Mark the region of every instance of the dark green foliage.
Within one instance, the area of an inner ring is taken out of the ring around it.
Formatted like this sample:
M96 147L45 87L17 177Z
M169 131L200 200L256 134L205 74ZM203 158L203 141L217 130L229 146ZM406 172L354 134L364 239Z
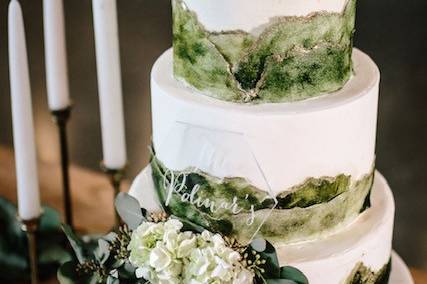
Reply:
M116 210L121 218L129 227L129 228L134 229L138 227L144 220L146 220L144 215L141 210L139 202L133 197L126 193L121 192L117 196L115 200L115 206Z
M245 254L247 260L251 260L251 263L256 263L254 269L256 277L255 281L256 283L279 284L309 284L308 280L302 272L294 267L288 266L280 267L279 261L277 255L276 250L272 244L263 239L256 239L248 247Z
M25 233L21 229L21 224L17 219L17 214L16 207L5 199L0 197L0 282L7 283L17 280L24 280L29 279L30 272L29 268L28 257L27 241ZM63 245L66 241L60 229L60 221L59 214L53 209L48 207L44 207L39 226L39 230L37 234L39 269L41 278L46 278L55 275L57 269L61 263L67 261L70 257L67 251L63 249Z
M93 284L97 283L102 284L119 283L139 284L145 283L145 280L136 278L135 273L135 268L129 263L128 256L127 247L130 241L131 233L127 227L120 227L116 233L111 233L103 237L99 237L85 238L85 241L73 233L68 227L64 226L64 233L66 234L75 253L75 259L64 263L57 272L58 279L61 284Z
M284 266L286 267L281 267L280 274L281 277L287 279L291 279L294 281L298 284L308 284L309 282L308 280L303 273L299 270L293 267L289 266Z

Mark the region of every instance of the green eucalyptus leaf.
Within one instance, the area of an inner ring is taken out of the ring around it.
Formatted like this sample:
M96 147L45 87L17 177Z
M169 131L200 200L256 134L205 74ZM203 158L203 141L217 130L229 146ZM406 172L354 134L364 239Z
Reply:
M112 276L108 276L106 283L109 284L118 284L120 283L119 279L116 278Z
M22 224L17 218L17 210L15 205L0 196L0 283L9 283L18 280L26 280L29 276L29 271L27 242L26 235L21 229ZM39 253L38 256L38 266L40 277L48 277L55 274L60 264L70 259L70 255L63 247L64 236L60 229L60 219L57 211L48 207L43 207L43 213L41 217L37 234L38 238L37 240Z
M123 259L117 259L114 254L110 253L109 257L103 263L104 266L109 268L110 269L117 269L123 266L125 262Z
M117 233L113 232L112 232L108 233L109 234L103 236L102 239L106 240L107 242L111 242L115 240L117 236Z
M136 229L145 219L140 206L138 200L126 193L122 192L117 195L115 200L115 204L116 210L122 219L129 227L132 230Z
M38 258L39 264L43 264L46 265L54 263L63 263L71 260L71 255L59 244L52 244L52 245L42 248L40 245L40 249L38 253Z
M43 213L41 216L39 226L39 231L45 232L50 231L58 231L58 230L61 226L61 222L60 217L58 213L55 209L48 207L43 207Z
M250 244L251 248L258 252L263 252L265 251L267 247L267 243L266 240L262 239L255 239L257 240L253 240Z
M119 278L119 273L117 269L112 269L114 270L111 270L109 274L110 274L111 277L115 278Z
M265 270L266 270L265 274L264 274L266 278L279 279L280 277L280 266L276 252L275 248L274 247L270 242L266 241L266 247L264 251L260 252L259 253L262 258L266 260Z
M117 258L113 255L115 254L110 253L109 257L102 263L104 267L105 267L111 270L115 270L118 269L123 266L124 262L124 260L120 259L115 259Z
M72 248L79 262L82 263L90 259L94 259L94 255L87 248L85 244L72 230L70 226L63 224L62 228L67 237Z
M136 267L135 267L128 261L126 261L123 266L122 265L119 271L120 276L122 276L126 278L131 278L135 277L135 275Z
M113 258L111 262L112 263L108 262L110 268L111 267L113 269L118 269L124 265L125 261L121 259L117 259ZM111 259L110 257L109 261Z
M298 284L298 283L292 280L286 279L266 279L266 283L269 284Z
M92 255L93 255L96 249L97 251L98 247L98 240L104 237L103 235L99 235L95 234L96 235L86 235L80 236L81 239L85 248L91 256Z
M110 255L110 244L105 240L101 238L101 239L98 240L98 247L95 251L95 255L97 259L101 264L105 263L108 259Z
M65 263L58 269L57 276L57 278L60 284L76 284L78 283L78 279L76 277L76 267L74 262L70 261Z
M19 241L15 239L17 236L25 237L21 229L21 225L17 218L17 211L15 206L7 200L1 197L0 198L0 223L2 230L1 236L6 239L10 241Z
M1 235L0 233L0 282L4 282L1 280L18 279L22 279L22 277L28 273L28 264L25 252L19 251L14 251L12 246L11 248L9 244L4 238L3 231Z
M306 277L301 271L294 267L289 266L285 266L280 268L280 277L283 279L289 279L294 281L298 284L307 284L309 283L307 278Z

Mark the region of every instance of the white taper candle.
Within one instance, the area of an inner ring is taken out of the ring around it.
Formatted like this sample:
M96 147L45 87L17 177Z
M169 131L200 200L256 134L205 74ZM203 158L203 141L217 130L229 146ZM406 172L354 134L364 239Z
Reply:
M16 166L18 201L18 208L19 216L24 220L29 220L38 217L41 211L37 171L35 139L31 100L31 93L25 35L23 18L21 7L17 0L12 0L9 5L8 18L9 50L10 83L11 93L11 99L13 123L13 132Z
M103 152L103 161L105 166L110 169L122 169L127 163L126 153L122 93L119 51L116 0L92 0L93 10L95 37L99 96L100 104Z
M56 111L64 109L70 106L71 102L70 103L68 80L65 37L64 13L62 0L43 0L43 6L44 34L45 52L46 74L47 83L48 103L50 110Z

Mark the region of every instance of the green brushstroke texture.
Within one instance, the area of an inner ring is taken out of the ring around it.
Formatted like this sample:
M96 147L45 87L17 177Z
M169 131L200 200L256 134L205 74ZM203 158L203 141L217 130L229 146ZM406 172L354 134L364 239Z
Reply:
M208 38L208 33L200 26L195 15L184 9L180 0L173 2L173 39L174 61L174 72L177 77L183 78L197 89L214 92L220 98L231 101L238 100L241 95L237 87L238 84L228 68L228 63L224 57L217 49L213 43Z
M350 0L342 13L332 13L322 12L303 17L284 17L274 20L257 38L243 31L207 32L199 22L196 15L187 9L182 0L172 0L173 5L174 69L175 76L184 80L191 85L209 95L227 101L260 103L265 102L290 102L317 96L323 93L337 91L350 79L352 68L351 59L356 7L356 0Z
M169 213L189 220L210 230L234 237L243 243L248 242L258 228L262 224L257 236L278 244L313 239L329 232L349 222L358 216L362 210L366 209L366 200L369 196L373 181L374 171L359 180L351 182L351 177L346 175L339 175L335 177L312 178L308 179L303 183L281 193L276 196L278 203L275 207L275 201L265 192L249 184L244 178L232 178L218 179L200 171L187 172L186 189L180 194L174 193L168 207L163 208ZM208 208L195 206L188 202L182 202L181 197L184 192L189 193L196 183L201 187L196 196L213 201L217 204L224 202L231 203L235 195L238 199L238 204L243 210L237 214L233 214L228 210L223 209L213 213ZM151 163L155 186L160 202L165 205L167 190L163 186L164 178L171 179L166 175L167 169L154 156ZM255 220L251 226L247 226L247 220L251 218L250 206L253 205L255 210ZM181 172L174 172L176 177Z
M361 262L357 264L348 278L344 283L347 284L386 284L389 282L389 278L391 270L391 258L390 261L382 267L379 271L375 272L368 267L367 267Z

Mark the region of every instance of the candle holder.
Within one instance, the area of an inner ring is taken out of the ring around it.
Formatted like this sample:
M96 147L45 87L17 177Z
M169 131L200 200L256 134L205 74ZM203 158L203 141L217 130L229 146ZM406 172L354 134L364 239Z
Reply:
M102 161L101 164L101 168L105 174L109 177L111 185L114 191L113 208L114 208L114 200L116 196L120 193L120 187L122 182L124 178L126 167L125 167L118 169L113 169L106 167L104 163ZM117 229L121 223L121 219L116 210L114 209L115 214L115 226Z
M69 166L68 144L67 141L67 133L66 129L67 127L67 123L70 117L71 113L71 107L69 107L59 110L51 111L52 116L54 121L58 127L59 140L60 144L61 166L62 176L63 196L65 216L65 223L74 229L73 223L72 204L72 199L70 189Z
M28 252L30 265L31 275L31 284L37 284L38 282L38 271L37 250L37 246L36 233L38 229L39 223L39 218L33 218L35 219L25 220L20 220L22 224L21 229L26 233L28 242Z

